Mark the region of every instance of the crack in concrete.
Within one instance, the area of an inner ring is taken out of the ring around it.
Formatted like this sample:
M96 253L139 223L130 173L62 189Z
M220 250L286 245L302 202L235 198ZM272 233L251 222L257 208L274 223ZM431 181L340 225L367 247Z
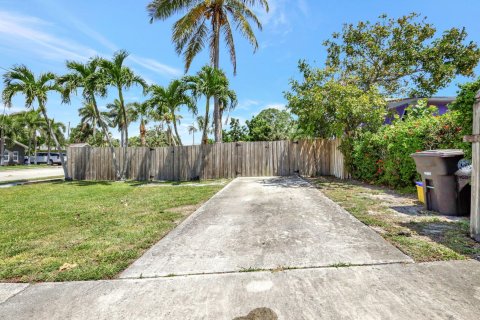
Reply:
M1 306L6 303L10 300L15 297L29 288L33 286L33 284L29 284L27 285L19 291L13 294L6 299L4 301L0 302L0 306ZM2 284L1 282L0 285Z
M252 268L252 270L246 269L226 271L212 272L188 273L177 274L173 274L153 276L146 276L142 275L138 277L126 277L114 279L115 280L123 280L127 279L132 280L139 279L137 280L153 279L170 278L181 277L198 276L215 275L234 274L251 273L272 272L270 273L279 272L285 272L291 270L304 270L327 269L337 269L355 267L365 267L380 266L400 264L416 264L412 261L394 261L392 262L381 262L375 263L355 264L343 263L321 266L293 267L281 266L274 268Z

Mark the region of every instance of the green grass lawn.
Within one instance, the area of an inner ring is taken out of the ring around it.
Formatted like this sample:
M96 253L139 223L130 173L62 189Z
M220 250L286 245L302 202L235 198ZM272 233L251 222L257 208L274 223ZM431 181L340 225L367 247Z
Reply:
M36 165L32 164L33 165L24 165L6 166L0 166L0 172L3 171L22 170L35 169L44 168L48 168L53 167L45 164L40 164Z
M196 206L207 200L224 186L220 184L208 184L200 186L176 185L147 187L141 183L77 182L53 182L43 184L19 186L0 190L0 281L16 282L55 281L102 279L113 278L135 260L147 249L172 229L188 215L195 210Z
M315 185L328 197L339 204L354 216L365 224L371 227L391 243L418 262L450 260L459 260L471 258L480 259L480 244L469 237L469 221L467 217L459 217L455 218L442 216L438 216L434 213L426 211L414 197L399 193L388 189L377 187L354 181L342 181L337 179L321 177L309 180Z

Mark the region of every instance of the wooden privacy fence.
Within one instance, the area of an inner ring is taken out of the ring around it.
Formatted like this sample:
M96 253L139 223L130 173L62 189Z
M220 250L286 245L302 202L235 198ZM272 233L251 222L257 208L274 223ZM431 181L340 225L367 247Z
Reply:
M287 176L297 174L308 176L325 175L332 175L342 179L347 177L344 167L343 155L338 149L341 140L316 139L316 140L228 143L192 146L184 146L153 148L132 147L127 149L127 179L144 181L153 180L184 181L202 179L232 178L240 176ZM110 148L75 147L69 147L67 151L69 172L73 179L82 180L115 180L115 175ZM121 171L123 166L124 149L116 148L116 155Z

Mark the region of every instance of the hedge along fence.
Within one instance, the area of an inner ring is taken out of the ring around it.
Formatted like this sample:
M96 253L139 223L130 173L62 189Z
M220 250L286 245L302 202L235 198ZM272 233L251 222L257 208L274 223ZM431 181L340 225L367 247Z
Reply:
M391 125L382 127L377 133L364 133L354 144L352 176L357 179L363 180L372 183L381 184L396 188L410 187L418 177L415 164L410 155L419 151L435 149L463 149L469 158L471 154L471 146L463 141L464 129L459 124L457 112L449 112L441 116L428 115L417 119L413 118L404 120L397 120Z
M195 146L186 146L155 148L127 148L127 179L144 181L150 180L189 181L187 180L230 178L241 176L286 176L298 174L307 176L326 175L332 175L342 179L348 176L344 168L344 158L339 149L340 140L315 139L317 140L227 143ZM68 167L72 177L78 180L114 180L115 177L111 154L109 148L71 147L67 149L68 157ZM121 149L117 147L116 154L119 165L123 165L123 158L124 154Z

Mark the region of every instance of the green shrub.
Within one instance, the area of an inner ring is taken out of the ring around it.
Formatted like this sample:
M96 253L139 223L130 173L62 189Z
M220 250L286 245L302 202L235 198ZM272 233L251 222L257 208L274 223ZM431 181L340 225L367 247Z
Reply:
M391 125L382 127L377 133L366 133L354 142L352 168L352 173L354 178L377 184L381 184L396 188L410 187L418 177L415 164L411 156L414 152L433 149L449 149L454 148L463 149L468 157L472 154L470 145L462 142L464 130L460 123L460 113L453 111L441 116L427 114L418 118L412 117L402 120L397 120Z

